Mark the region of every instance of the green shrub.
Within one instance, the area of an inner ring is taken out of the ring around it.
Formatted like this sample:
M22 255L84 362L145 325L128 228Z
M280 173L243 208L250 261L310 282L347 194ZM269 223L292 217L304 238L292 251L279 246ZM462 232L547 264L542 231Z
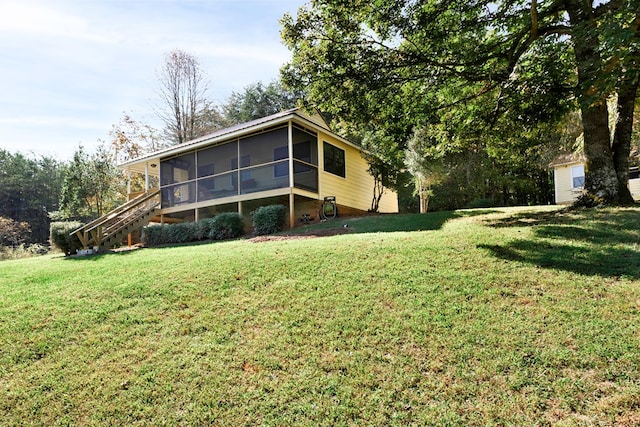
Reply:
M142 240L146 245L151 246L166 244L191 242L195 240L195 223L174 223L176 224L154 225L148 226L143 229Z
M229 212L225 213L221 213L217 215L208 222L210 226L208 238L214 240L221 240L237 238L244 234L244 218L238 213Z
M45 246L41 244L36 243L29 245L21 244L17 246L0 246L0 260L19 259L27 258L44 255L48 253L49 249Z
M210 238L209 236L213 227L215 223L215 218L207 218L196 221L195 236L196 240L205 240Z
M0 246L12 247L16 247L26 242L31 231L29 224L25 222L19 222L10 218L0 217Z
M256 235L261 235L272 234L283 230L285 225L286 213L286 206L278 204L280 205L272 205L260 207L251 213L253 222L253 228Z
M184 223L177 223L168 225L166 230L167 236L168 241L165 243L183 243L192 241L196 240L194 231L195 229L195 223L186 222Z
M141 241L145 243L145 244L149 246L153 246L158 245L163 243L163 235L165 226L161 225L150 225L143 228L141 236Z
M575 200L572 206L576 208L593 208L603 206L605 202L604 199L597 196L586 191L583 191Z
M161 225L151 225L144 228L141 239L148 246L152 246L166 244L183 243L206 239L219 240L234 238L241 236L244 232L244 222L242 217L237 213L221 213L212 218L203 219L196 222L190 222Z
M75 254L77 250L82 248L82 245L79 239L76 235L70 236L71 232L83 226L83 223L74 221L68 221L64 222L52 222L50 226L50 242L53 247L61 251L66 255Z

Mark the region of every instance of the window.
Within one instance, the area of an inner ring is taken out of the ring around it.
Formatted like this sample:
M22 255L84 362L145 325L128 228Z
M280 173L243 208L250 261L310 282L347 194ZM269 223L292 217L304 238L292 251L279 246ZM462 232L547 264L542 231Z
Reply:
M317 135L308 132L300 129L294 126L292 131L293 145L293 159L314 165L318 165L318 152Z
M250 155L243 155L245 156L241 156L240 163L240 168L245 168L250 166L250 162L251 160ZM239 158L235 157L231 159L231 170L235 170L238 169L238 159Z
M162 160L160 165L161 173L161 185L164 186L176 183L188 181L194 179L196 174L195 167L195 153L189 153L166 160Z
M250 166L251 160L250 155L245 155L240 157L240 168L246 168ZM240 181L242 182L247 181L251 179L251 170L241 170L240 175ZM238 159L239 158L235 157L231 159L231 169L234 170L238 169ZM237 184L237 179L232 176L231 179L231 184L236 187Z
M574 166L571 168L572 182L573 188L582 188L584 185L585 178L584 167L583 165L577 165L579 166Z
M274 178L283 177L288 176L289 165L288 162L282 162L274 165ZM288 158L288 146L282 146L274 149L273 156L273 161L283 160Z
M278 147L287 146L288 140L288 131L287 126L283 128L266 132L240 139L239 146L239 151L241 158L247 155L251 156L249 163L245 165L241 163L240 167L246 167L260 165L272 162L273 152Z
M345 151L337 147L326 142L323 143L324 161L324 171L340 176L344 178L346 176L345 171Z

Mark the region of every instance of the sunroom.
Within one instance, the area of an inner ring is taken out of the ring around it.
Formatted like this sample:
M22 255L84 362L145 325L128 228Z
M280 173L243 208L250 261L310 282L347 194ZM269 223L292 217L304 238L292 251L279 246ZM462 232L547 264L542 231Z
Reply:
M374 181L366 172L367 166L358 147L346 140L332 133L320 118L306 115L298 110L291 110L219 131L210 135L124 163L120 167L132 175L137 173L145 176L145 191L159 187L161 209L157 220L162 222L191 221L229 211L239 212L247 218L249 213L261 205L280 203L288 206L290 226L294 226L301 215L313 216L324 196L337 196L339 205L348 210L366 211ZM391 193L388 211L397 210L397 198ZM130 191L132 197L137 195Z

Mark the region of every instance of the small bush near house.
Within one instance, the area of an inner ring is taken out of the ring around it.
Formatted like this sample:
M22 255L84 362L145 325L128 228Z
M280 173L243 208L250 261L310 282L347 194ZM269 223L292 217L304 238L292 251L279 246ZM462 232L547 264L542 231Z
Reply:
M150 225L143 228L141 239L146 245L151 246L162 244L165 240L163 236L165 230L167 226L161 225Z
M195 223L191 222L186 222L182 223L178 223L167 226L167 237L169 241L168 243L184 243L194 241L196 240L195 235Z
M215 218L207 218L199 220L195 223L195 236L196 240L204 240L208 239L211 232L214 226L215 222Z
M284 228L286 216L286 207L283 205L270 205L266 206L260 207L251 213L253 220L253 228L256 235L261 235L272 234L283 230Z
M593 195L585 191L583 191L577 198L573 203L573 207L592 208L598 207L604 205L604 200L596 195Z
M70 236L71 232L83 226L83 223L74 221L69 221L65 222L52 222L50 226L50 240L52 247L53 247L61 251L67 256L73 254L82 247L82 245L79 239L76 235Z
M208 235L209 239L216 240L221 240L237 238L244 234L244 218L238 213L229 212L219 214L210 220L210 230Z

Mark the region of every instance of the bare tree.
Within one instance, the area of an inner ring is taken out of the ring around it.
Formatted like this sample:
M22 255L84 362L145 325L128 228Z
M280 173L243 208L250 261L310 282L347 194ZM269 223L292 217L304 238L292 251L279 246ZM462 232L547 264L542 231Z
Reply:
M198 59L189 53L178 49L170 52L166 55L164 64L158 76L160 83L161 108L157 112L160 119L164 122L169 139L177 145L200 136L198 130L203 128L198 122L201 112L207 105L205 94L207 87L204 73L200 67Z

